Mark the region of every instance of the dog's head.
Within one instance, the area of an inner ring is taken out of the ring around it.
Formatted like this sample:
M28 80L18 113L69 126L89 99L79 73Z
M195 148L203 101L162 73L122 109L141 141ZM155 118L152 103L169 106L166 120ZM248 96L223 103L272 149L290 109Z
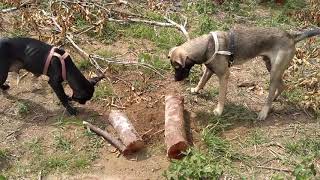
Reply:
M191 69L194 65L195 64L193 60L189 57L187 53L183 48L179 47L175 47L170 50L168 55L168 59L170 59L170 62L175 71L175 78L174 76L175 81L179 81L183 80L188 77Z
M85 88L79 91L74 91L71 99L81 104L84 104L93 97L94 91L94 87L98 82L104 78L104 75L99 75L101 76L91 78L89 79L87 84Z

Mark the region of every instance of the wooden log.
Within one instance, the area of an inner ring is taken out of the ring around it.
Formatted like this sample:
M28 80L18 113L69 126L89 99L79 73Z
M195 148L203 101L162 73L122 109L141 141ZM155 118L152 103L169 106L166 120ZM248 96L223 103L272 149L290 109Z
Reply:
M167 146L167 156L170 158L179 159L183 157L183 152L186 151L189 145L186 139L186 135L184 117L184 113L183 115L184 109L184 101L182 96L179 96L169 95L165 97L165 142Z
M97 134L101 136L108 141L108 142L119 150L120 150L120 152L124 154L126 148L124 144L123 144L106 131L103 130L85 121L83 121L83 124L88 128Z
M124 154L130 154L140 150L144 147L144 143L142 139L138 133L137 133L132 124L129 120L126 114L117 110L112 110L109 115L109 121L119 135L121 140L124 144L126 147L124 150Z

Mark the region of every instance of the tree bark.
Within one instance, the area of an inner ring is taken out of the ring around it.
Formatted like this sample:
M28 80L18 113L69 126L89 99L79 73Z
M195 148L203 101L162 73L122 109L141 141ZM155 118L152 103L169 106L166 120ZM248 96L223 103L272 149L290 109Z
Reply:
M121 140L124 144L126 147L123 153L126 154L130 154L139 150L143 148L144 147L144 143L139 135L134 128L134 127L129 120L126 114L117 110L112 110L110 114L109 115L109 121L111 124L115 129L119 135Z

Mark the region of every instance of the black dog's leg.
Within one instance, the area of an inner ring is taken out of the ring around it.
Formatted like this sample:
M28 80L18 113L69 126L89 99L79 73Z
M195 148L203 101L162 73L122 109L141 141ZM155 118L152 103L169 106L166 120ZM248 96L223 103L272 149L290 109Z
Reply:
M0 89L4 90L8 90L10 87L9 85L5 84L4 84L7 79L9 68L6 66L1 64L0 67L0 74L1 72L0 77Z
M74 115L78 114L77 113L77 110L75 108L71 107L68 101L69 101L69 99L67 95L65 93L62 84L61 86L61 82L50 79L48 83L49 83L52 88L61 102L64 107L65 107L69 114Z

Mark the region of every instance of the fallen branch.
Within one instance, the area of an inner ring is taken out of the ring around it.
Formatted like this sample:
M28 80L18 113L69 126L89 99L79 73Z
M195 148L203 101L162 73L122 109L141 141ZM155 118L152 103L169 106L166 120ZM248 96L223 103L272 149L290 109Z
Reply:
M17 82L16 83L18 87L20 80L21 80L28 75L28 72L24 73L21 77L18 72L17 77Z
M188 42L190 39L190 37L186 29L187 22L187 18L185 17L184 16L185 20L185 21L184 25L179 24L177 23L165 16L164 19L165 19L171 24L176 27L184 34L187 39Z
M283 171L282 172L292 173L293 171L288 169L284 169L271 167L259 166L255 166L258 168L272 170L277 171L281 171L279 172Z
M98 55L92 54L88 56L90 57L88 58L95 60L93 59L104 61L108 63L116 64L127 65L134 65L138 66L151 70L163 78L165 77L155 68L149 64L140 62L126 61L115 60L110 58L105 58Z
M126 148L122 143L107 132L89 123L85 121L83 121L83 124L88 128L97 134L101 136L106 140L112 145L116 148L121 152L125 152L124 151Z
M148 20L133 18L129 18L125 20L121 19L108 18L108 21L114 22L125 23L132 22L136 22L148 24L153 25L165 27L175 27L175 25L170 23L160 22Z
M14 11L27 6L28 4L32 4L28 1L25 2L20 5L16 7L12 7L5 9L0 10L1 13L6 13Z

